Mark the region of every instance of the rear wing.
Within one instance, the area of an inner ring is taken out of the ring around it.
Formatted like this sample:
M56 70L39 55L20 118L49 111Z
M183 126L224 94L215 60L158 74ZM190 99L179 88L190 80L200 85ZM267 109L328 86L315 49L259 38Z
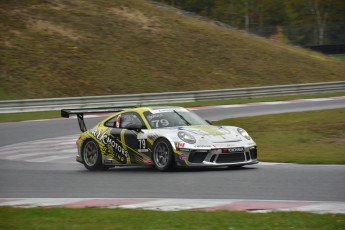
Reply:
M81 131L83 132L87 131L87 129L84 120L84 114L94 114L109 113L120 112L126 109L132 108L134 107L123 107L119 108L92 108L72 109L62 109L61 112L61 117L69 118L71 114L72 115L76 115L78 119L79 126Z

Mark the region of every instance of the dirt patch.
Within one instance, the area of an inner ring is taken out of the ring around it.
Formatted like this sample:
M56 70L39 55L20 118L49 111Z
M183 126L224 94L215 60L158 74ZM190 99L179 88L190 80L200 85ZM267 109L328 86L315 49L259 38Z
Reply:
M6 47L13 48L18 48L18 47L14 45L12 41L14 40L13 37L18 37L22 35L22 33L20 31L16 30L10 30L9 33L14 35L10 37L12 37L12 38L5 36L4 35L2 39L1 39L3 43Z
M62 3L62 1L56 0L45 0L45 2L49 3L49 7L52 9L57 10L64 10L68 8L65 4Z
M52 34L57 34L61 36L66 37L72 40L77 40L81 39L81 35L71 29L57 25L54 24L48 21L38 20L30 20L28 23L28 27L29 27L36 31L41 33Z
M6 41L3 41L4 46L11 48L15 47L14 46L9 40L4 40Z
M120 8L112 8L111 7L110 12L125 19L138 25L141 26L142 29L149 30L157 32L161 30L161 26L159 20L155 17L150 17L145 15L140 11L133 9L131 9L126 7L122 7Z
M324 140L320 141L318 141L318 143L327 144L344 144L345 146L345 137L340 137L335 138L328 138Z
M58 11L67 9L67 7L65 5L61 4L57 4L53 5L50 5L50 8L54 10L58 10Z
M22 32L18 30L10 30L9 32L11 33L15 36L21 36L22 34Z

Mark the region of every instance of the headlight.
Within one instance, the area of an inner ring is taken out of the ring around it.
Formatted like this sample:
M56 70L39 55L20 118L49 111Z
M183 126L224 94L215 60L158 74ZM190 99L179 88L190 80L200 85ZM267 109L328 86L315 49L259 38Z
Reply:
M251 140L251 138L247 132L243 129L242 128L238 128L237 131L244 137L248 140Z
M196 139L191 135L185 132L181 131L179 131L177 135L178 135L179 138L185 142L189 143L190 144L194 144L196 141Z

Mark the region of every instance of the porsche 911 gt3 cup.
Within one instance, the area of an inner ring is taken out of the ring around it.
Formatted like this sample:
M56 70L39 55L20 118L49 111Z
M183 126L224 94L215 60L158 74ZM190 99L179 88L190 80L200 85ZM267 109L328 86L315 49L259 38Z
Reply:
M146 107L126 109L111 108L101 109L83 109L61 110L62 117L69 117L71 113L77 115L80 128L82 132L76 144L78 151L76 160L81 163L89 170L104 170L116 166L128 166L141 165L154 166L161 171L169 170L176 166L188 167L242 166L258 163L257 158L257 145L244 129L232 126L215 126L204 120L194 113L184 108L166 106L164 107ZM82 115L92 113L105 113L108 112L116 112L87 131Z

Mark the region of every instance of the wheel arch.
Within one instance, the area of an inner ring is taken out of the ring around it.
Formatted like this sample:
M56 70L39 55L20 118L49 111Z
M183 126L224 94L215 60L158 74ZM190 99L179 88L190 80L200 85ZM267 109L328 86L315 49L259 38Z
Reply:
M153 145L154 146L157 141L161 139L165 139L166 140L170 143L172 150L174 158L175 163L176 162L178 158L178 155L176 151L176 147L175 143L172 138L171 138L168 136L160 136L154 140Z
M154 141L152 146L154 146L157 141L163 139L167 140L170 144L172 149L173 157L173 164L176 165L179 158L179 156L177 152L176 151L176 147L175 143L172 138L171 138L167 136L161 136L157 137ZM153 154L152 156L152 161L153 159Z
M99 148L101 154L102 162L104 162L104 155L102 151L101 147L100 147L97 139L90 136L90 137L85 138L85 139L82 143L80 149L81 150L81 154L83 154L83 153L86 143L92 140L95 141ZM84 161L84 159L82 155L81 159L83 163Z
M169 137L165 136L160 136L158 137L154 140L153 145L159 140L161 139L165 139L166 140L170 143L173 150L176 150L175 142Z

